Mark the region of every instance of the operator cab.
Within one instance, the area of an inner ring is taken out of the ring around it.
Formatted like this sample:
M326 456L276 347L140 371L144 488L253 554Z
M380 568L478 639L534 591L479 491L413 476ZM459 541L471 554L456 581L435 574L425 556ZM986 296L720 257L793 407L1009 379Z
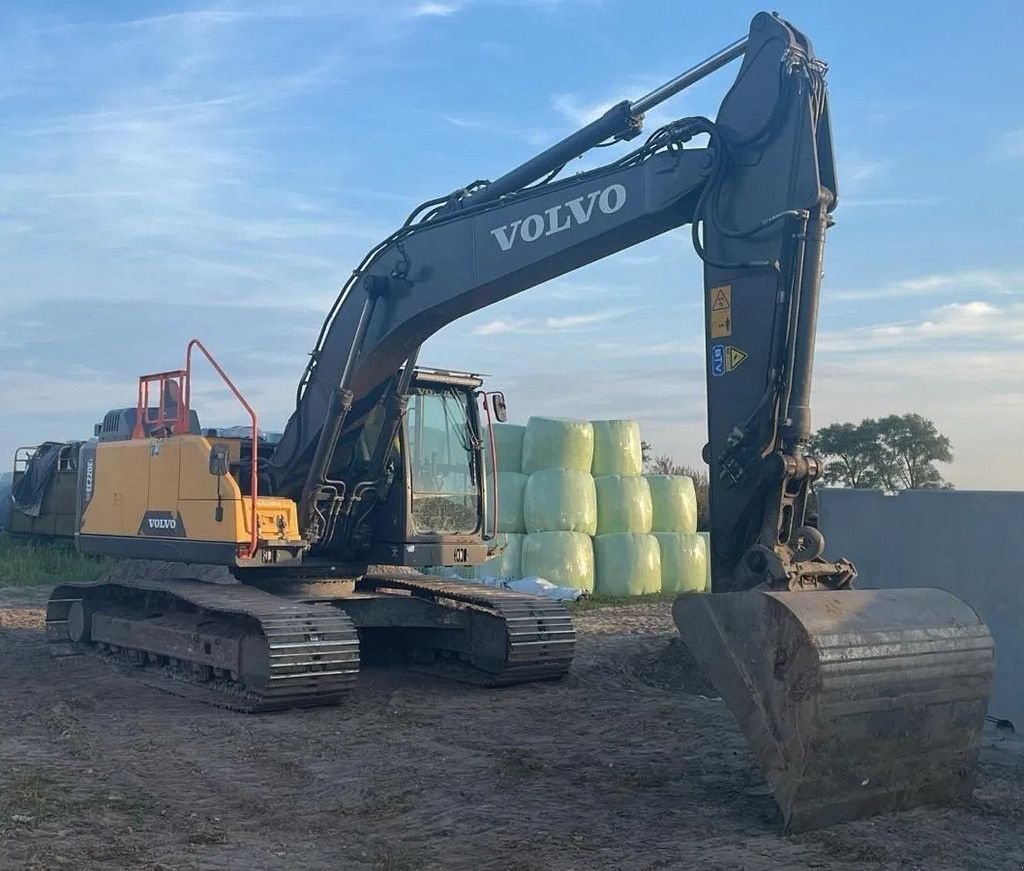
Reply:
M407 406L390 462L391 487L374 512L376 526L369 537L369 561L407 565L475 565L487 559L487 519L483 429L480 398L483 381L480 375L456 371L416 367L409 389ZM363 426L360 440L373 445L384 415L378 405Z

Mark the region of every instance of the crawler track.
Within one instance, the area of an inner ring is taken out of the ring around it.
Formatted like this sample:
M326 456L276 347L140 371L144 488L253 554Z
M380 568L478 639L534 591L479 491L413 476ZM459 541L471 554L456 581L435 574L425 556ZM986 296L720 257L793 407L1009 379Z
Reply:
M46 632L54 654L95 653L137 667L141 677L167 691L245 713L335 704L353 688L359 669L359 645L357 632L346 614L337 608L293 601L241 585L222 586L190 580L142 580L126 583L65 584L55 588L47 607Z
M456 679L491 686L501 686L560 678L568 672L574 657L576 634L571 616L562 604L550 600L505 590L422 575L381 572L364 576L357 584L359 591L386 594L402 594L426 600L461 614L465 628L465 646L456 657L439 657L430 665L419 664L418 669Z

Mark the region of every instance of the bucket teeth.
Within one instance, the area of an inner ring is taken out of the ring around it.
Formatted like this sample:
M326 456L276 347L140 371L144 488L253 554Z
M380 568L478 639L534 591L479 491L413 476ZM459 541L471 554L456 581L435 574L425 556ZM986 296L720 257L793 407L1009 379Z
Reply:
M787 831L798 831L929 802L961 799L970 796L993 673L993 643L987 628L971 608L952 595L936 588L824 592L751 592L685 595L677 600L672 613L683 639L740 723L780 807Z

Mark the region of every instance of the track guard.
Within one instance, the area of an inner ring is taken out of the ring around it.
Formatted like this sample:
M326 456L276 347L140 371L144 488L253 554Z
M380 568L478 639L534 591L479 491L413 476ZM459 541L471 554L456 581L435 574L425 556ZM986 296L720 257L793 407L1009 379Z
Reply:
M688 594L676 600L672 613L682 638L739 721L781 809L787 831L805 830L929 802L970 797L993 672L994 652L991 634L972 608L940 589L917 589L789 592L754 591L720 594Z

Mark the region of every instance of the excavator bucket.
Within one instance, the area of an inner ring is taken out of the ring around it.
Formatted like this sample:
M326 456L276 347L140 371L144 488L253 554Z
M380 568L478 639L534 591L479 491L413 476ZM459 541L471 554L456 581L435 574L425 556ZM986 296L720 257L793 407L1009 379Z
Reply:
M674 619L684 641L742 727L780 807L787 831L800 831L934 801L953 800L971 795L994 663L993 642L986 626L969 606L944 590L923 589L785 592L758 591L685 595L674 602Z

